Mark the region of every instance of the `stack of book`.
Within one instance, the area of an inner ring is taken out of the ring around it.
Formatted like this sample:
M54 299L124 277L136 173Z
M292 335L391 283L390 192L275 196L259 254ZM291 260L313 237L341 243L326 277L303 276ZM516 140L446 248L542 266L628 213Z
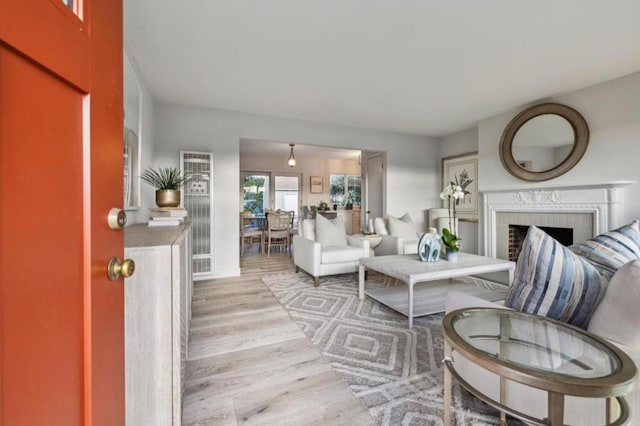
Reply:
M150 220L147 226L175 226L179 225L183 223L184 219L187 215L187 210L183 208L173 207L161 207L151 209Z

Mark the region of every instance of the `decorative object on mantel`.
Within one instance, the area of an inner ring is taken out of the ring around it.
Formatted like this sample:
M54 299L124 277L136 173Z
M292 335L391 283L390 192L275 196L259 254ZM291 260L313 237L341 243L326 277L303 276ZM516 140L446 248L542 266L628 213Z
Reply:
M436 228L430 227L420 238L417 251L419 260L425 262L436 262L439 260L441 248L441 237L437 232Z
M526 109L512 119L505 129L501 139L499 152L501 161L505 169L512 175L520 179L528 181L544 181L563 175L573 168L580 160L586 151L589 139L589 129L585 119L581 114L572 108L565 105L553 103L546 103L533 106Z
M442 158L442 186L453 185L460 187L464 195L457 200L457 210L459 219L465 221L478 222L478 156L477 152L473 152L456 156ZM442 207L447 207L445 202Z
M459 250L459 245L460 239L457 235L456 214L456 206L459 200L464 198L465 194L461 186L451 183L446 186L440 196L441 199L446 201L449 217L448 215L449 228L443 228L442 233L442 240L446 248L446 259L449 261L453 261L457 260L457 253Z
M149 167L140 178L156 188L156 204L160 207L178 207L180 204L180 188L191 180L191 176L184 176L178 168L174 167L158 168L158 170Z

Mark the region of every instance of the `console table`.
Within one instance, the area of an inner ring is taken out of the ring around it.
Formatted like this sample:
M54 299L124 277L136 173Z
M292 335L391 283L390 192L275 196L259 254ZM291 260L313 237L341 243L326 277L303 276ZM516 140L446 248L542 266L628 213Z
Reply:
M191 223L177 226L165 227L148 227L146 223L125 228L125 256L134 260L136 264L136 273L125 281L125 417L127 425L139 425L176 426L181 424L182 397L188 346L188 334L191 315L192 283L191 252Z
M359 274L359 298L363 300L365 292L365 269L373 270L397 279L408 285L386 288L372 288L367 290L366 294L381 303L407 316L409 328L412 328L413 317L443 312L446 294L451 291L463 292L491 301L505 299L508 286L513 280L515 266L514 262L459 252L458 260L454 262L443 260L436 262L421 262L416 254L372 257L360 259ZM505 271L508 275L508 281L504 281L504 285L497 285L492 288L487 288L473 284L470 280L455 280L455 278ZM415 286L419 283L427 283L423 285Z

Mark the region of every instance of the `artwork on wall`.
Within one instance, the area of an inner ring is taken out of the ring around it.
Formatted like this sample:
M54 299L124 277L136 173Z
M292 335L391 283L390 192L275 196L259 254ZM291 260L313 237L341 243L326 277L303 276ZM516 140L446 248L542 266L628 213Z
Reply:
M310 179L310 192L313 193L321 193L323 192L322 183L322 177L318 176L311 176Z
M478 220L478 156L477 152L474 152L455 156L442 158L442 188L450 184L455 184L461 187L464 193L464 197L457 202L456 207L456 213L459 220L477 222Z

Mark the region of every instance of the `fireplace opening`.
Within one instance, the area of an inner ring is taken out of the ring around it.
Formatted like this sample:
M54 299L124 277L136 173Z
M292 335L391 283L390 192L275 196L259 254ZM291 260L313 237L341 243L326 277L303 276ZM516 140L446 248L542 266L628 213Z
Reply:
M511 261L516 261L520 253L524 239L528 231L529 227L528 225L515 225L509 224L508 249L508 259ZM538 227L566 247L573 244L573 228L548 227L540 226Z

